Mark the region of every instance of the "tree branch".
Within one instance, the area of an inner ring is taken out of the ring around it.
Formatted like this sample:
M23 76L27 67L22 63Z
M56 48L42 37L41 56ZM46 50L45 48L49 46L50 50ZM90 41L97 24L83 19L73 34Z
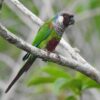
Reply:
M11 9L11 10L15 11L13 12L16 13L22 21L32 29L33 29L33 25L34 23L40 26L44 23L44 22L33 13L26 8L22 3L17 0L8 0L10 1L6 0L5 1L6 5L8 5ZM92 66L88 64L87 61L84 60L79 54L80 53L78 53L71 47L69 43L67 43L62 37L62 40L60 42L60 46L62 46L66 51L67 52L71 55L70 56L79 62L86 65L90 66ZM78 20L77 16L76 19L77 19L76 22L81 20ZM27 19L27 23L26 20L23 20L26 18ZM77 0L77 4L79 1L80 0ZM14 7L16 9L13 9Z
M86 75L97 82L98 83L100 83L100 75L99 71L94 68L88 64L83 64L75 60L76 59L68 58L66 56L66 58L60 55L59 55L52 53L48 54L48 52L44 51L33 46L24 41L20 38L17 37L6 29L6 28L1 25L0 26L0 36L1 36L5 39L10 43L21 49L26 51L39 57L39 58L46 59L49 61L51 61L58 64L74 69Z
M6 5L9 7L14 13L16 13L17 16L21 19L29 28L33 29L33 27L32 26L34 26L34 23L40 26L44 23L42 20L36 16L35 14L33 14L30 10L27 9L22 3L20 3L20 1L17 0L5 0ZM26 20L23 19L26 19ZM27 20L27 21L26 21Z
M23 6L18 0L9 0L9 3L8 0L5 0L6 3L10 8L15 7L17 9L17 14L18 16L18 12L22 14L21 15L25 16L29 21L30 22L33 24L33 22L34 22L40 26L43 24L43 20L42 22L41 19L40 19L25 7L24 8L24 4ZM70 45L71 44L68 44L63 38L62 41L60 43L61 46L64 47L71 56L73 58L70 60L74 59L72 60L82 65L83 66L89 67L88 68L90 71L92 67L92 69L93 73L91 74L96 73L98 74L96 76L98 77L96 80L98 79L99 81L99 72L98 71L94 72L93 69L95 70L92 66L81 57ZM78 68L76 68L76 70L81 70ZM88 71L86 75L88 75L89 72ZM92 77L95 76L95 75L92 75ZM30 28L30 24L28 24L29 26ZM81 71L79 72L83 72L83 73L85 72ZM10 2L10 7L9 5ZM14 11L15 12L16 14L16 11ZM94 77L93 79L95 80ZM87 68L86 69L87 71Z
M16 13L19 18L30 28L33 30L34 23L40 26L43 25L44 22L38 17L24 6L20 1L16 0L8 0L10 1L6 0L5 1L6 5L15 13ZM62 39L60 43L63 47L63 48L67 49L66 48L68 49L65 44L66 42L63 38L63 42ZM25 19L27 20L24 20Z

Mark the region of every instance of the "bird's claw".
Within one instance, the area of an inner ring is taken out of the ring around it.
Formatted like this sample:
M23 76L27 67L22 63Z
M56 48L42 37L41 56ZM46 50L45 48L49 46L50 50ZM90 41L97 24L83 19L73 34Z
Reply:
M47 50L43 50L47 52L47 55L51 54L49 53L51 52ZM47 62L48 60L45 58L41 60L43 60L43 61Z

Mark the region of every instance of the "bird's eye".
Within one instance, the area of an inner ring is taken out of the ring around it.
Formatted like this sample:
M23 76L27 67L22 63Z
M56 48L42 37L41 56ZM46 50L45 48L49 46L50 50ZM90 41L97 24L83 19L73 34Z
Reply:
M63 22L63 16L59 16L58 18L58 22L61 23Z
M71 25L75 23L75 22L73 17L75 16L71 15L70 14L70 18L69 25Z
M73 15L68 16L71 18L72 18L75 16Z

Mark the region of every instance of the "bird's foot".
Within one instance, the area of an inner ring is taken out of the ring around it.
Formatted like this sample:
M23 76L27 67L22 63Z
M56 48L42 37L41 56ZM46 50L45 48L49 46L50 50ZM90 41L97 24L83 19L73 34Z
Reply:
M50 55L51 52L45 49L43 50L47 52L47 55ZM45 58L41 60L43 60L44 61L46 62L49 61Z
M51 53L55 53L57 56L58 60L60 60L60 57L58 52L54 51ZM47 50L43 50L46 51L48 56L49 56L51 52ZM43 61L46 61L44 62L51 61L44 58Z

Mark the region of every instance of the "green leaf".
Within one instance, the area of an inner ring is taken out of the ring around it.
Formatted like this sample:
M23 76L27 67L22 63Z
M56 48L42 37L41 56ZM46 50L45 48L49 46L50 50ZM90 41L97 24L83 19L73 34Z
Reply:
M60 93L62 89L62 87L66 84L68 80L67 80L64 78L60 78L56 80L53 85L54 89L55 94L56 93Z
M90 0L90 8L94 9L95 8L100 7L100 0Z
M85 89L96 88L100 88L100 84L97 83L93 80L84 75L80 73L77 73L76 78L80 80L81 80L82 85L81 83L82 87L83 91Z
M70 79L71 77L69 74L62 69L58 67L52 66L54 67L50 66L45 66L45 68L44 66L42 70L52 76L58 78L62 77L65 78Z
M66 100L77 100L75 96L70 96L65 99Z
M45 77L39 76L41 77L35 77L31 79L28 83L28 86L38 85L43 84L51 83L55 81L55 78L53 77Z
M83 84L83 89L87 89L94 88L100 88L100 84L97 83L93 80L89 79Z
M74 93L79 95L82 89L82 81L79 79L74 79L70 80L70 81L66 83L64 87L68 88L74 92Z

